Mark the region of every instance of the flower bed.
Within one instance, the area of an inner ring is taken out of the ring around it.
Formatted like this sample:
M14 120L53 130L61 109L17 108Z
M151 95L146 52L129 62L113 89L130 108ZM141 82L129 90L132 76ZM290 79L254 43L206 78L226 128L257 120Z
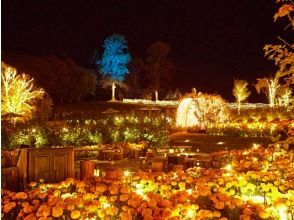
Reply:
M83 181L68 179L60 183L52 184L31 183L28 190L16 193L2 190L2 217L14 219L18 218L31 219L39 218L44 219L50 217L66 219L181 219L293 219L294 209L294 164L289 155L291 155L278 144L265 149L257 146L243 151L237 151L221 152L213 154L214 159L227 163L222 169L207 169L196 167L183 171L170 172L166 173L158 172L152 173L139 171L134 173L126 172L114 175L107 175L103 177L97 177L89 181Z

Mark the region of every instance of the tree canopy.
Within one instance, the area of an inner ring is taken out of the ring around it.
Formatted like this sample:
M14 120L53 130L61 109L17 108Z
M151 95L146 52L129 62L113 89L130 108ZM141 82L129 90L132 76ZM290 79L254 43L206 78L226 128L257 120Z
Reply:
M61 59L53 56L49 57L39 57L30 55L10 54L5 53L3 59L8 63L16 67L19 71L28 73L36 79L36 83L40 86L45 89L48 94L54 99L54 103L63 102L72 102L81 101L85 99L89 94L94 94L96 88L97 82L95 71L86 68L77 64L71 60L67 59Z
M24 117L29 119L33 117L33 114L36 110L36 106L38 102L43 99L45 92L42 88L36 87L34 83L34 79L27 74L18 74L16 69L2 62L1 65L1 115L5 117L9 115L18 119L21 119L18 117Z
M149 88L154 89L152 90L162 91L166 90L170 84L174 70L174 66L168 57L168 56L170 52L170 47L167 43L160 41L153 43L147 50L148 56L146 60L146 68L147 74L146 72L149 82Z
M131 61L131 57L127 50L128 49L127 42L124 36L122 35L114 34L105 39L103 47L104 47L104 52L101 59L97 60L96 63L98 66L99 70L102 74L111 78L115 80L119 80L122 81L125 77L125 75L130 72L129 71L127 67L127 64Z

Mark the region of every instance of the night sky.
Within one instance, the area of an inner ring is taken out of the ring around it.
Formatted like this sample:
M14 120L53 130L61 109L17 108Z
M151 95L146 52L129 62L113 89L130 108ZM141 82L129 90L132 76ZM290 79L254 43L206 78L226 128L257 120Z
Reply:
M280 22L273 23L273 16L278 8L274 0L176 0L161 1L125 0L54 1L39 0L31 1L2 0L2 51L15 52L43 56L51 55L70 58L78 63L89 67L92 54L96 48L101 54L103 41L108 36L115 33L124 35L128 41L129 49L132 57L146 58L146 49L154 42L159 40L167 42L171 47L171 58L176 67L176 74L171 88L179 88L183 91L189 91L193 87L205 92L216 92L232 102L233 98L231 94L234 77L254 83L256 78L266 76L275 72L275 68L272 62L264 58L263 46L267 43L277 43L277 36L285 36L283 29L286 23ZM253 92L252 101L260 101Z

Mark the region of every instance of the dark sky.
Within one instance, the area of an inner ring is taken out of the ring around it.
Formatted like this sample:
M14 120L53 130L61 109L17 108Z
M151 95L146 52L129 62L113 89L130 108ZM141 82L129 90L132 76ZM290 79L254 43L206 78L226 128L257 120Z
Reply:
M265 58L262 48L267 43L277 43L276 36L284 34L282 29L285 24L280 22L273 23L273 16L278 8L274 0L156 0L152 1L134 0L88 0L81 1L75 0L70 1L38 0L31 1L7 0L2 0L2 50L37 55L53 55L71 58L80 64L88 66L95 47L102 54L101 44L106 37L115 33L126 35L131 55L145 58L147 46L158 40L165 41L171 46L171 58L175 65L177 74L172 86L187 91L194 87L205 92L216 92L222 95L227 99L232 100L231 92L234 78L245 79L253 83L257 77L266 76L275 72L274 64Z

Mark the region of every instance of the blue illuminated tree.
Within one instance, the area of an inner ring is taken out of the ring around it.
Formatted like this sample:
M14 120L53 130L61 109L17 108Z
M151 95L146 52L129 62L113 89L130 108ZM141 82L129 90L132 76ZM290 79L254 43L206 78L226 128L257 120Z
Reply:
M104 47L104 52L101 60L97 60L96 64L99 66L99 70L101 73L114 79L122 81L127 73L129 72L127 66L127 65L131 60L130 54L127 51L128 48L127 43L124 36L116 34L115 34L105 39L103 47Z
M115 100L114 94L115 92L115 84L119 85L124 79L126 74L130 73L129 72L127 65L131 60L131 56L130 55L127 51L128 49L127 42L124 36L116 34L114 34L105 39L103 47L104 47L104 52L101 59L97 60L96 63L100 72L106 78L113 81L112 84L112 99Z

